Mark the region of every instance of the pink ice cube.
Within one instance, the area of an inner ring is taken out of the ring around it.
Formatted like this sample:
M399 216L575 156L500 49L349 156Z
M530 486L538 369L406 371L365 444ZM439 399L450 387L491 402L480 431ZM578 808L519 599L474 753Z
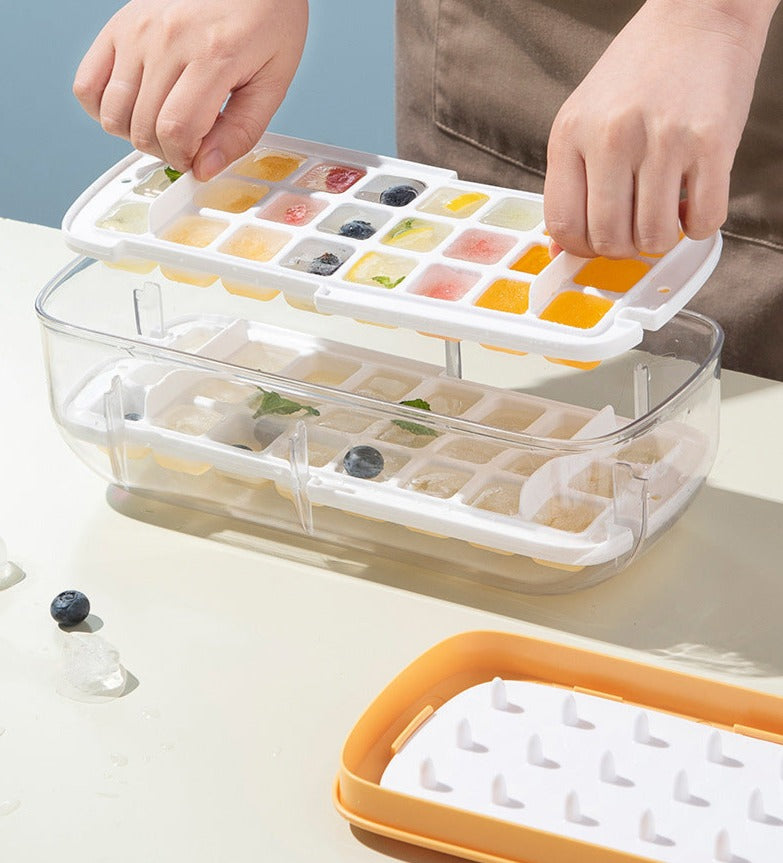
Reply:
M460 300L478 281L478 274L461 270L457 270L438 264L430 267L419 280L412 289L413 293L433 298L451 301Z
M320 212L326 207L326 202L305 196L290 194L283 194L273 201L258 214L260 218L292 225L303 225L308 223Z
M445 251L446 256L483 264L497 263L515 244L515 239L505 235L476 229L466 231L457 238Z

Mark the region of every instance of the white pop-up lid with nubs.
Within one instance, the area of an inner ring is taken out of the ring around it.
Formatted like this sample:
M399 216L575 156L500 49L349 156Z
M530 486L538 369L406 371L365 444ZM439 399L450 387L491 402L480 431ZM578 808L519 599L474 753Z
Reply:
M657 330L690 300L712 272L720 255L720 234L699 242L684 237L664 256L641 253L629 260L583 259L562 252L551 261L541 195L459 180L455 172L266 133L254 150L209 182L201 184L190 175L178 176L156 159L135 152L98 179L70 208L62 224L67 243L76 250L132 269L160 267L164 275L206 286L220 280L229 292L266 299L275 292L315 310L520 352L530 352L578 363L597 362L625 352L641 342L645 330Z

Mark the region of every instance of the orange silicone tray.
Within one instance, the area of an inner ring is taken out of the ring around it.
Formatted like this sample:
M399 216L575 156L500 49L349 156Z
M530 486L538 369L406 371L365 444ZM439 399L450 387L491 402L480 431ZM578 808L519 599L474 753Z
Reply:
M571 693L619 702L635 711L657 711L652 718L698 722L697 733L723 737L734 743L767 746L776 759L775 780L783 787L779 751L783 752L783 698L703 678L528 637L497 632L477 631L457 635L431 648L397 676L371 704L346 739L333 795L337 810L353 825L388 837L484 863L610 863L678 859L663 841L656 843L655 832L636 854L593 839L585 840L497 818L382 787L381 778L393 756L448 701L468 689L500 677L506 681L531 681L565 689L563 699ZM783 833L783 820L761 811L759 790L749 816L743 800L738 807L740 827L733 823L710 838L704 860L756 860L742 852L750 821L751 829L766 830L764 841L778 843ZM707 806L707 802L693 795L692 801ZM699 814L697 805L686 820ZM739 859L729 848L741 851Z

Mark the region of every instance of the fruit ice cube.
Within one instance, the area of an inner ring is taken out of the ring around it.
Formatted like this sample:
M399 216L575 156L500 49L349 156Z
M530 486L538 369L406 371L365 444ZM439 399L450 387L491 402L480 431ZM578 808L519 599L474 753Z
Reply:
M301 188L338 194L346 191L366 174L365 170L357 167L328 163L322 163L310 169L295 184Z
M416 449L425 447L437 439L438 435L435 430L419 424L406 421L399 421L401 425L393 423L378 436L381 441Z
M160 417L155 419L154 424L164 427L176 432L194 436L204 435L223 419L222 414L216 411L191 404L180 404L169 409Z
M353 410L333 410L323 415L317 420L317 424L324 427L352 434L357 434L362 432L375 421L375 418L367 414L363 414Z
M441 387L425 396L425 400L429 403L431 411L448 416L458 416L462 414L475 404L481 397L480 393L469 389Z
M425 184L412 178L388 175L377 175L363 185L356 193L357 198L381 204L388 207L402 207L406 206L416 199L426 188Z
M341 235L352 239L361 240L367 239L376 233L383 225L389 221L389 217L384 211L353 204L345 204L336 208L318 224L318 229L325 232Z
M523 255L512 264L510 268L515 271L536 275L540 273L552 260L547 246L540 244L536 244L527 249Z
M307 239L297 245L282 262L283 266L313 275L324 276L333 275L352 253L352 248L314 239Z
M496 263L507 253L512 249L516 241L507 235L480 230L468 230L461 234L444 252L447 257L456 258L482 264L491 264Z
M532 451L521 451L519 456L512 461L505 469L509 471L525 477L529 477L540 467L559 454L555 452L551 453Z
M544 408L531 404L519 404L518 406L501 408L495 410L481 419L482 423L489 426L516 432L520 432L526 429L544 413Z
M147 173L133 189L134 193L138 195L151 198L155 198L164 191L171 185L172 181L166 173L165 168L161 166Z
M478 192L463 189L447 188L441 188L423 202L418 209L423 211L455 218L467 218L479 209L489 199L488 195Z
M255 369L263 372L276 373L280 371L297 356L297 351L275 345L270 345L255 341L249 341L228 357L226 361L232 364L246 368Z
M416 218L407 218L397 224L383 237L382 242L387 245L414 251L429 251L436 247L453 229L448 225Z
M199 396L230 404L238 404L250 398L255 392L254 387L223 378L206 378L197 384L190 392L191 397Z
M201 248L206 247L220 235L229 223L224 221L200 216L186 216L178 219L161 234L162 239L172 242Z
M454 468L434 466L418 473L409 480L406 487L412 490L438 498L445 499L452 497L464 486L471 477L470 473L453 469Z
M295 373L304 381L325 386L339 386L360 368L359 364L332 358L325 355L319 357L317 363L301 374Z
M516 314L524 314L528 309L530 283L505 278L501 278L494 281L475 303L479 307Z
M142 234L148 230L148 217L149 205L141 203L121 203L110 210L96 222L96 226L103 229L134 234Z
M420 383L420 378L397 374L385 373L371 376L359 384L355 391L358 394L393 402L399 401L415 387Z
M458 270L440 264L436 264L429 267L411 289L412 293L441 300L454 301L458 300L462 297L475 285L479 278L478 274L466 271Z
M503 451L503 447L495 444L467 437L459 437L446 444L439 452L456 460L469 462L475 464L485 464Z
M589 286L602 290L618 293L625 293L644 277L650 268L650 264L634 259L615 260L602 257L596 257L591 260L580 269L574 277L574 282L578 285Z
M507 516L514 516L518 514L520 493L522 487L522 483L497 480L483 487L472 501L471 505L479 509Z
M358 260L345 276L346 280L375 287L392 288L397 286L416 266L416 261L410 258L385 254L374 252L370 252Z
M498 227L521 231L526 231L535 227L543 221L543 203L539 201L513 197L504 199L490 209L488 213L480 219L483 223Z
M243 175L273 182L278 182L285 179L298 169L305 160L305 157L298 154L281 151L276 151L265 148L252 153L235 168L236 172Z
M286 193L278 197L256 215L260 218L295 226L307 224L326 207L326 202L310 197Z
M250 225L245 225L237 230L220 248L220 252L256 261L270 261L290 239L291 235L283 232Z
M599 462L593 462L570 482L571 487L577 490L607 498L614 498L614 488L613 471L610 464Z
M583 329L589 329L597 325L611 308L613 304L611 300L575 291L566 291L557 295L541 313L539 317L543 320Z
M194 202L197 207L210 208L232 213L241 213L246 211L261 200L270 191L268 186L258 185L233 179L219 179L206 184L199 188L194 197Z
M581 533L587 529L603 511L603 507L599 504L580 500L573 500L559 495L547 501L534 517L534 522L559 530L574 533Z

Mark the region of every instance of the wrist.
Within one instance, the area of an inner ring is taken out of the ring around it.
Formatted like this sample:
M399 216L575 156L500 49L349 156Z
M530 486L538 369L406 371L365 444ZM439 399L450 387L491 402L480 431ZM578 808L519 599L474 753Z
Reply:
M740 45L760 57L764 47L770 22L782 0L647 0L643 7L653 13L662 16L665 21L716 33Z

